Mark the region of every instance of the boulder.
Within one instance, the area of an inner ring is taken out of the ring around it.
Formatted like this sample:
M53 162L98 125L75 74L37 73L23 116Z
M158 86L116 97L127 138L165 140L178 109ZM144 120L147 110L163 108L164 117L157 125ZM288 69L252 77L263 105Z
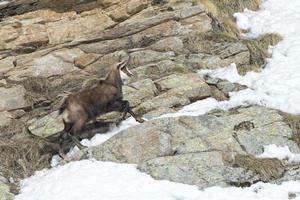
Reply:
M94 147L90 150L90 155L97 160L105 160L117 162L134 163L138 164L140 169L148 173L157 179L165 179L190 184L195 184L202 188L217 185L234 185L241 186L250 185L260 180L275 182L284 176L285 171L280 161L276 159L267 159L255 158L255 156L261 154L264 146L270 144L276 144L280 146L288 146L292 152L297 153L300 151L299 147L291 140L292 136L292 129L283 121L283 117L275 110L257 106L239 108L226 112L206 114L201 116L186 116L170 118L163 118L155 119L127 129L114 136L101 145Z
M31 134L35 135L42 138L46 138L56 134L60 132L64 129L64 125L62 119L62 118L59 114L58 116L58 111L57 111L50 113L50 114L38 119L37 118L31 119L31 120L27 122L28 126L28 130L29 130Z

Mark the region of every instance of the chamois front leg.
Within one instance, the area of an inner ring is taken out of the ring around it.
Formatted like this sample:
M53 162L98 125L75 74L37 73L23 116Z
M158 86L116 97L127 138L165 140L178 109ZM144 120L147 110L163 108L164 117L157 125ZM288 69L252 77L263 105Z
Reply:
M62 131L59 136L59 155L62 159L66 160L65 151L64 153L64 148L65 142L68 137L68 133L64 131Z
M137 116L131 109L128 101L126 100L122 100L122 108L123 114L121 120L124 120L126 116L127 112L128 113L137 121L141 123L145 122L144 121L142 118L138 117Z
M78 139L76 137L77 134L80 133L80 132L86 121L87 120L81 119L79 119L79 120L75 122L71 129L68 133L68 136L71 137L72 140L79 149L82 150L85 148L87 148L87 146L82 145Z

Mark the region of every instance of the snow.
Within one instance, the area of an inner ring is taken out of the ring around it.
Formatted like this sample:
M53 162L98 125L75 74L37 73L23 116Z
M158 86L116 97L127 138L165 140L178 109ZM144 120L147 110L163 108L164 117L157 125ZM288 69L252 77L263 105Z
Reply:
M282 41L274 47L270 48L270 52L272 53L272 58L268 60L268 62L264 70L260 73L250 73L239 79L236 82L245 84L255 92L248 92L249 99L252 101L256 98L256 103L260 105L262 101L268 107L279 109L291 113L299 114L300 112L300 58L300 11L300 0L264 0L260 10L256 12L247 10L242 13L236 13L235 16L238 24L241 28L251 30L247 37L255 37L261 34L268 33L277 33L284 37Z
M16 197L16 200L97 200L183 200L197 200L201 199L206 200L259 200L274 199L279 200L288 199L288 194L292 192L298 195L296 199L300 199L300 182L291 181L283 183L282 185L276 185L265 183L257 183L248 188L240 188L232 187L226 188L216 187L212 187L202 191L197 189L197 187L163 180L159 181L154 179L147 175L138 171L134 165L130 164L120 164L109 162L105 162L89 160L84 160L67 164L63 166L55 167L49 170L45 170L38 172L34 176L24 180L21 187L21 194Z
M264 152L260 155L257 157L264 158L277 158L281 160L287 160L291 162L300 162L300 154L294 154L290 151L289 147L285 146L277 146L273 144L269 145L266 145L264 148Z
M96 199L107 200L133 200L137 199L141 200L153 199L166 200L170 199L195 200L203 199L216 200L261 200L275 199L279 200L288 199L288 193L294 193L298 196L294 199L300 199L300 181L291 181L285 182L280 185L264 183L257 183L248 188L228 187L230 188L212 187L201 191L194 186L187 185L165 181L154 180L149 176L138 171L134 165L87 160L82 160L38 172L33 176L24 180L21 187L21 192L15 199L20 200L69 200L84 199L91 200ZM202 100L186 106L176 113L168 114L159 117L173 117L185 115L190 115L194 116L203 114L217 108L225 110L239 105L256 104L278 109L291 113L300 113L300 0L264 0L260 10L255 12L247 10L242 13L235 14L239 26L250 31L246 37L255 37L261 34L272 32L281 34L284 39L278 45L269 48L272 55L264 69L260 73L250 72L243 76L239 75L234 64L222 69L200 71L199 74L226 79L232 82L246 85L250 88L237 92L230 93L230 100L219 102L212 98ZM295 162L300 162L300 155L291 153L287 147L278 147L274 145L265 146L264 153L257 157L274 157ZM99 145L122 130L138 124L133 118L129 118L117 128L113 128L106 134L99 134L89 141L85 139L82 143L89 146ZM76 148L69 153L76 153Z

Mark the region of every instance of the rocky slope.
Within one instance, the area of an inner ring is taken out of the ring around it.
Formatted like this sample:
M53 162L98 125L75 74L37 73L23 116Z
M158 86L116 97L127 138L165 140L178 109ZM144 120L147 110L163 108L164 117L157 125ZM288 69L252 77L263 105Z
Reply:
M105 75L110 64L117 62L128 53L132 56L129 66L136 75L128 80L123 89L125 97L130 103L136 113L150 119L166 113L175 112L182 107L195 101L211 97L221 100L227 100L229 92L243 89L244 86L233 84L224 80L204 79L195 72L200 69L214 69L226 66L233 62L237 64L239 72L243 74L250 70L258 70L264 65L268 44L275 44L281 38L275 35L266 35L254 40L243 39L233 21L231 14L245 8L256 9L260 1L235 1L227 2L195 0L188 1L172 0L97 0L66 1L26 0L8 0L0 2L0 120L0 148L6 153L20 156L17 161L12 161L0 168L6 178L0 179L1 184L9 183L8 177L12 177L17 181L46 166L45 162L37 163L22 153L11 150L11 146L4 145L8 140L20 145L25 139L36 143L36 154L41 157L52 155L58 149L40 138L45 138L55 143L57 134L62 130L63 126L57 111L61 99L59 95L66 91L77 91L82 88L91 86L96 80ZM262 152L263 145L267 144L288 145L294 153L300 152L295 134L295 126L290 127L287 118L277 111L254 106L247 108L241 108L226 112L218 112L196 117L163 118L149 121L134 128L125 130L102 145L91 149L93 157L102 160L137 163L140 169L159 179L166 179L206 187L214 185L248 185L259 180L279 182L289 175L285 170L290 166L275 159L258 159L253 156ZM108 121L117 117L118 113L110 113L100 118ZM18 173L6 169L17 167ZM106 132L108 127L104 126L99 132ZM37 165L33 168L28 166L33 162ZM94 132L81 137L91 137ZM0 197L3 192L0 188Z

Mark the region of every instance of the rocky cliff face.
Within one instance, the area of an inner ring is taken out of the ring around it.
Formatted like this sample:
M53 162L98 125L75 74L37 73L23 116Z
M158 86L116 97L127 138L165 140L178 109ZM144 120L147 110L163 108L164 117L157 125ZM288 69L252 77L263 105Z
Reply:
M68 1L24 0L9 0L0 2L0 119L1 141L10 140L18 144L24 140L40 140L35 152L41 157L56 150L39 138L47 138L55 142L55 136L63 128L62 123L56 111L60 103L59 95L66 91L77 91L82 88L91 86L95 81L105 75L110 65L117 62L128 53L132 56L129 66L136 75L127 81L123 89L124 94L137 114L152 118L174 111L197 100L213 97L219 100L227 100L229 92L245 88L222 80L205 80L195 72L200 69L216 69L236 62L239 73L243 74L250 70L259 70L267 56L267 48L269 44L275 44L280 38L274 35L266 35L252 41L240 38L240 32L233 22L231 14L244 8L256 9L260 1L233 1L229 2L193 0L188 1L172 0L73 0ZM234 163L234 157L238 155L248 155L250 160L260 163L265 161L257 160L250 156L260 153L264 144L288 145L294 152L300 152L294 138L293 131L277 111L259 107L240 108L234 113L211 114L197 117L168 118L150 121L133 129L128 129L100 146L92 150L94 157L101 160L109 160L139 164L140 169L159 179L166 179L205 187L213 185L250 184L259 180L274 181L284 177L284 167L275 160L270 161L273 169L268 172L238 163ZM25 171L29 164L36 161L28 160L24 155L19 158L20 162L10 162L6 167L0 164L0 168L19 166L20 172L14 174L5 170L3 176L13 176L16 180L31 174L33 170L45 167L45 162L36 164L32 171ZM248 121L254 124L253 128L235 130L234 127ZM112 113L101 117L105 119L115 118L117 114ZM14 153L10 151L1 142L0 146L5 152ZM269 116L266 121L261 113ZM108 127L103 127L103 133ZM34 137L28 133L27 128Z

